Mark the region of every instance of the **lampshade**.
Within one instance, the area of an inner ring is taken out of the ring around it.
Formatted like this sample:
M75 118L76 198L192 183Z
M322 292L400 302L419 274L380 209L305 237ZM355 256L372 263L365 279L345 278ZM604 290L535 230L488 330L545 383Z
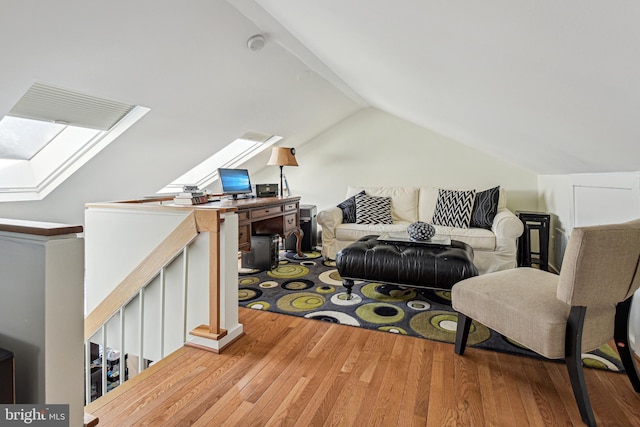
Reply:
M271 157L266 165L289 166L298 166L295 156L295 148L279 147L272 147Z

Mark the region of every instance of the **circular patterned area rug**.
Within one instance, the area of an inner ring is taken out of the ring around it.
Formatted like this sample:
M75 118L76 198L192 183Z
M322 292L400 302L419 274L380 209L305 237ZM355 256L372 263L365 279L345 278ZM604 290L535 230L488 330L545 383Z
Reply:
M294 254L282 252L279 267L271 271L259 271L241 270L239 278L239 306L296 316L439 341L454 343L457 324L457 315L451 307L449 291L423 290L380 283L361 281L354 284L352 298L348 300L334 261L326 261L319 252L307 252L304 260L297 259ZM468 345L473 347L525 356L541 358L539 355L474 321L468 339ZM616 351L607 344L599 349L583 355L584 366L621 372L623 368Z

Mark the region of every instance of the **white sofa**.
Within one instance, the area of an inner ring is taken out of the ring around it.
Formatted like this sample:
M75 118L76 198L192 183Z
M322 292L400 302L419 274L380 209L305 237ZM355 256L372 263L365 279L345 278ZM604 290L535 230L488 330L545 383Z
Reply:
M394 224L369 224L343 223L343 211L337 206L318 212L317 221L322 228L322 253L326 259L334 259L339 251L365 235L404 231L411 222L421 221L431 223L438 199L438 188L432 187L348 187L346 198L351 197L364 190L368 196L391 197L391 216ZM437 234L449 236L453 239L468 243L474 249L474 262L480 274L513 268L517 265L517 239L523 232L523 224L513 212L506 208L506 192L500 187L497 213L490 229L478 228L459 228L434 225Z

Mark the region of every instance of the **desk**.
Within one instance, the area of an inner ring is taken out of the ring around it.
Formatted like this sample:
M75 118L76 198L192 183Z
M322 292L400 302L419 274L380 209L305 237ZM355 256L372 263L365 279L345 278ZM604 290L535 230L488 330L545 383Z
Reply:
M239 250L246 251L251 250L251 236L262 234L279 234L284 240L293 233L296 237L296 251L298 256L303 257L301 246L303 233L300 227L300 216L299 205L300 197L269 197L265 198L251 198L234 200L230 199L206 204L215 207L235 209L239 220L238 236L239 240Z

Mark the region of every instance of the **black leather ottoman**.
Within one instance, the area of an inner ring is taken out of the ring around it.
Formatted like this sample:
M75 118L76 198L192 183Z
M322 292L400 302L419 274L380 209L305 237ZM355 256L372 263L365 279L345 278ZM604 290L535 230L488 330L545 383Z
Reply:
M337 268L350 297L355 280L365 280L421 288L450 290L455 283L464 279L478 275L477 269L473 263L473 250L467 243L451 240L451 246L432 246L419 243L389 242L380 242L377 235L370 235L361 238L338 253L336 257Z

